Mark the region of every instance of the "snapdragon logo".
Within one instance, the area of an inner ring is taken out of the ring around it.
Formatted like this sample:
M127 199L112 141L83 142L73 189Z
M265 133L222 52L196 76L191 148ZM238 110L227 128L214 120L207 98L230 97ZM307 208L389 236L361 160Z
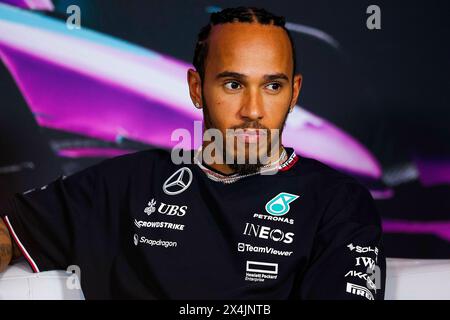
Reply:
M267 203L265 207L266 211L270 214L275 216L279 216L284 215L288 212L289 212L290 208L289 204L298 198L300 196L284 192L281 192Z
M134 234L133 240L136 247L139 243L154 246L161 246L166 248L171 247L176 247L178 242L174 241L170 241L159 239L157 240L153 239L149 239L144 236L139 237L137 234Z

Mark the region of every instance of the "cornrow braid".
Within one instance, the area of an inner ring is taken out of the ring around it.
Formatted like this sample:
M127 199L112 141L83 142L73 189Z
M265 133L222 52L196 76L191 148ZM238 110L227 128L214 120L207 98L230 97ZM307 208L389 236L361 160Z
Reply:
M201 28L198 34L193 60L193 64L200 76L203 84L205 74L204 65L208 51L208 39L212 26L221 24L237 22L250 23L256 22L263 25L274 25L283 28L286 32L290 41L292 49L293 65L293 77L296 72L297 65L296 60L296 55L294 43L290 32L285 26L285 18L282 16L277 16L269 12L262 8L239 6L241 7L229 8L225 8L219 12L215 12L210 15L210 20L208 24Z

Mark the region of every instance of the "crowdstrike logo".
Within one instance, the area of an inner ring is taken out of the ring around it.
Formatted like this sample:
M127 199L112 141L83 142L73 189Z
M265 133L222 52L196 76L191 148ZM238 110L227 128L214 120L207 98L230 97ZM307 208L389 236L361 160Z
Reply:
M159 221L139 221L135 219L134 223L137 228L145 227L146 228L163 228L177 230L183 231L185 226L186 225L167 222Z
M181 193L185 191L190 185L192 181L193 177L192 171L188 167L183 167L178 170L173 174L164 182L163 187L163 191L168 195L176 195Z
M300 196L284 192L281 192L267 203L265 207L266 211L270 214L276 216L280 216L285 214L289 212L290 208L289 204L298 198Z

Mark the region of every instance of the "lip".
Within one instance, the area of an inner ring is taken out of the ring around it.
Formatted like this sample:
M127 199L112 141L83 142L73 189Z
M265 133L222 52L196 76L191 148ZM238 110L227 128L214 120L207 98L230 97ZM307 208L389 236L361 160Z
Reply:
M237 129L235 133L236 136L248 135L263 136L267 135L267 133L265 129Z
M267 134L266 130L264 129L241 129L236 132L235 131L235 136L241 141L248 143L257 143L261 138L266 136Z

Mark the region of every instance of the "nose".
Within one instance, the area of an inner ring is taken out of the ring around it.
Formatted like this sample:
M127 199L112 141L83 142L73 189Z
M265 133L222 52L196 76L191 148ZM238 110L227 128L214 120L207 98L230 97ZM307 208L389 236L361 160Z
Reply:
M262 95L255 89L253 90L249 90L245 95L242 106L240 110L240 116L247 121L251 121L260 120L263 118L263 114L264 112Z

